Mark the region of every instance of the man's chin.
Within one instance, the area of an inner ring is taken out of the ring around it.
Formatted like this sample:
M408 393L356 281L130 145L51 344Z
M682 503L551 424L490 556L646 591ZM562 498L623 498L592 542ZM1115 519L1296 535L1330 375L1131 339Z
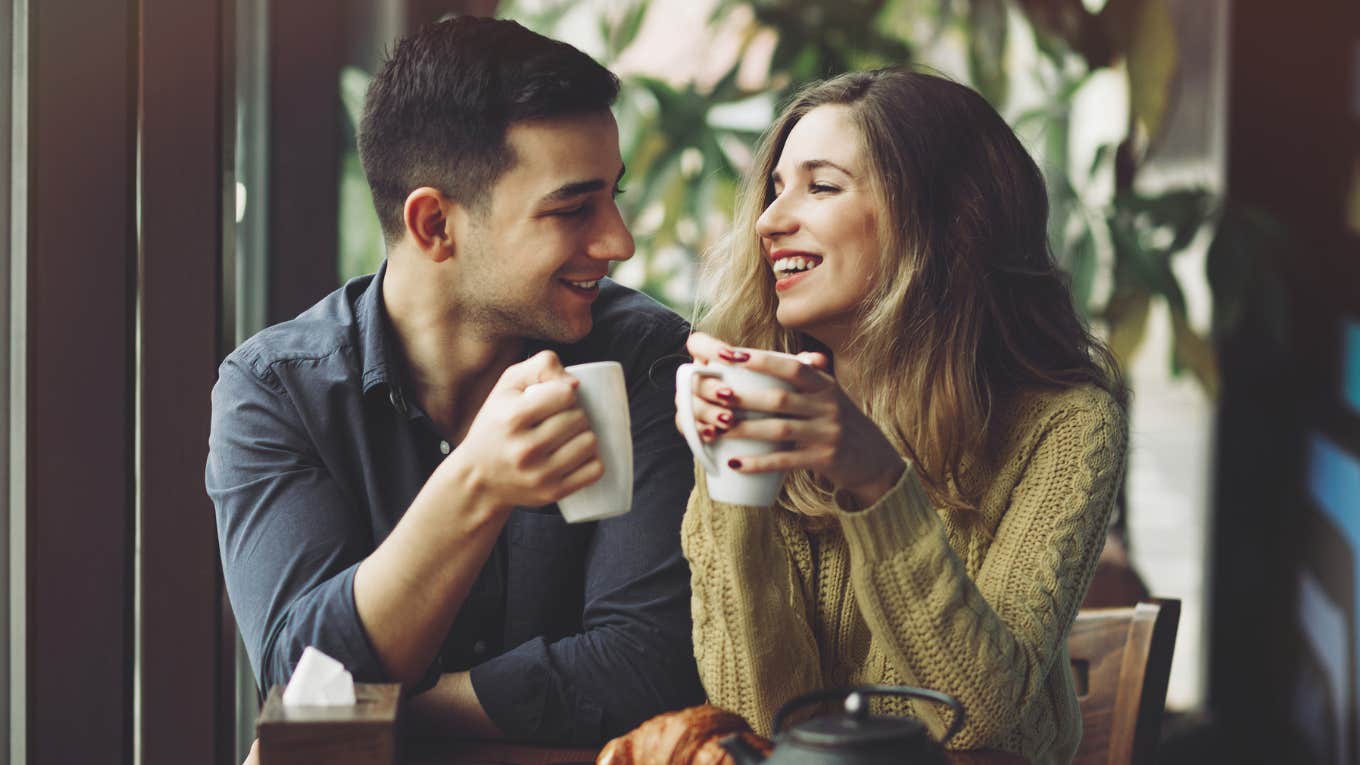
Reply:
M557 344L573 344L586 338L590 333L593 327L593 319L588 316L581 320L572 321L560 320L550 324L546 323L539 326L531 336L532 339Z

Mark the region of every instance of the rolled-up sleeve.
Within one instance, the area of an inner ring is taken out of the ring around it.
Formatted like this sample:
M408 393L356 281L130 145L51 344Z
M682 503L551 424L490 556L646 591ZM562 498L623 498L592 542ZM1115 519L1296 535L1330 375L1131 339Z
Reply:
M693 656L689 604L689 569L679 547L680 524L693 481L692 458L673 424L674 376L684 339L683 324L641 340L638 347L649 350L630 375L630 411L634 451L634 497L630 513L599 522L586 555L582 633L551 642L541 638L531 640L471 669L472 684L485 711L511 739L547 743L596 746L661 712L701 702L703 695ZM657 350L672 352L658 357Z
M286 682L306 645L312 645L343 663L358 681L383 681L383 672L356 611L353 590L354 571L373 546L370 529L356 507L318 458L293 404L272 371L236 354L223 363L212 396L212 417L205 477L207 490L215 506L220 552L230 600L260 688Z

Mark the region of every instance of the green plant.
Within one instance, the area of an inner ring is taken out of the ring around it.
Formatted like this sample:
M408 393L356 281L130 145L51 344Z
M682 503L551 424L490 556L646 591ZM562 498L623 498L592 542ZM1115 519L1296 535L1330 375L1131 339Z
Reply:
M1165 304L1174 329L1170 367L1175 374L1187 370L1212 396L1219 389L1218 368L1211 337L1193 328L1175 261L1212 231L1207 271L1215 305L1212 333L1229 329L1248 299L1282 307L1267 267L1267 250L1283 236L1263 214L1233 206L1201 187L1150 190L1138 182L1151 151L1160 140L1174 89L1179 50L1166 0L713 0L704 41L720 35L740 35L740 45L717 78L668 80L653 74L625 75L617 108L621 147L628 174L620 204L635 233L639 254L615 275L687 314L692 298L694 262L728 230L739 177L759 136L780 101L805 82L853 69L930 60L930 51L961 49L964 71L954 71L1005 113L1019 77L1039 83L1043 103L1013 116L1017 133L1039 136L1032 146L1050 184L1050 241L1059 264L1070 274L1074 297L1088 317L1102 326L1117 356L1126 364L1141 344L1153 305ZM613 67L637 41L650 11L667 0L579 3L568 0L505 0L498 12L544 33L574 42ZM1110 73L1127 80L1128 118L1120 140L1099 148L1089 166L1075 168L1069 160L1074 99L1097 75ZM364 220L368 194L354 158L346 157L342 199L342 263L368 269L378 224ZM764 75L756 85L741 76L766 34L777 40L765 56ZM342 87L348 114L355 118L365 76L347 70ZM1009 54L1018 41L1031 41L1040 54L1032 71L1018 71ZM594 19L586 40L580 35L582 12Z

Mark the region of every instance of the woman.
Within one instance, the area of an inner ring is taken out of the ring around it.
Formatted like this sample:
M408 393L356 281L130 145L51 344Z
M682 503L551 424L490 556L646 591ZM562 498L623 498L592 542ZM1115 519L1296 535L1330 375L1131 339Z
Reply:
M844 75L805 89L779 117L759 151L742 196L732 238L711 264L711 284L723 285L688 346L697 361L741 364L792 382L795 393L764 392L742 397L710 378L697 387L696 414L704 439L747 438L786 442L777 452L729 462L739 472L790 471L775 508L752 508L713 502L700 470L681 533L692 571L695 651L709 701L743 716L764 735L778 706L806 690L866 683L910 684L945 691L964 703L967 725L950 746L1010 750L1035 763L1068 762L1080 741L1080 718L1064 644L1100 551L1127 454L1124 395L1108 351L1084 329L1046 243L1047 205L1042 176L1007 125L977 93L944 79L898 68ZM879 711L918 716L939 736L948 710L888 699ZM743 411L774 412L781 418L743 419ZM752 349L798 353L797 361Z

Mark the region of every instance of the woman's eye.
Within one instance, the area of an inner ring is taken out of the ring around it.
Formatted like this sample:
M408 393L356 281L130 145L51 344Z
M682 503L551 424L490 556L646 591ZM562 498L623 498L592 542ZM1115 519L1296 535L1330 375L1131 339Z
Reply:
M839 190L837 187L827 184L821 183L812 183L809 188L812 193L833 193Z

